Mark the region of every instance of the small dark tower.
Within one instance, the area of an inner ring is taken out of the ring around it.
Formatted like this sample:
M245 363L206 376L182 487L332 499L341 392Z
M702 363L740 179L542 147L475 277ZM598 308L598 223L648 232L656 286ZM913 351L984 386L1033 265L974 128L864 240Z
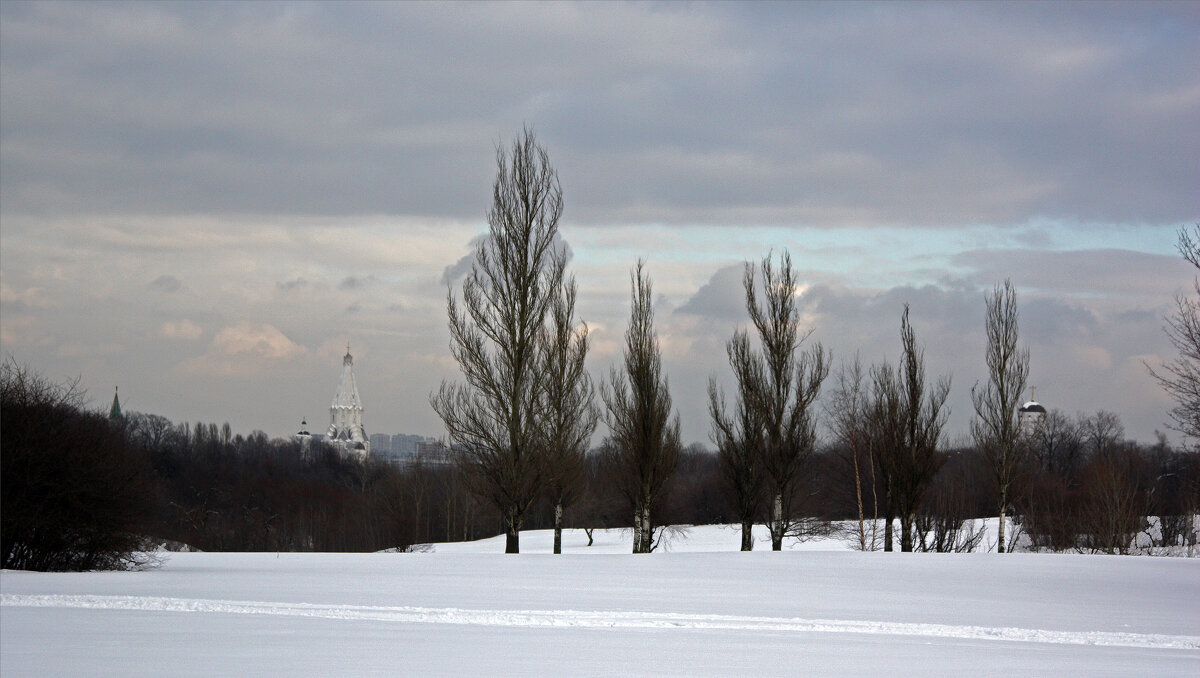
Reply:
M110 409L109 416L110 420L122 420L123 418L118 395L118 388L114 386L114 397Z

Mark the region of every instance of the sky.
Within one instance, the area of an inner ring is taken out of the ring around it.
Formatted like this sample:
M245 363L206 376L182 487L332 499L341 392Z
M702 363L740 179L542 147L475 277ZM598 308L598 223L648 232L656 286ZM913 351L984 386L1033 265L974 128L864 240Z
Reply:
M1115 411L1130 437L1150 443L1172 406L1145 369L1175 355L1161 328L1175 294L1189 291L1193 273L1175 250L1176 232L1200 218L1200 3L664 4L0 3L0 7L0 354L58 381L78 378L96 408L106 408L117 385L124 408L186 421L229 422L237 432L293 433L304 416L314 432L324 428L348 343L354 356L367 433L445 434L427 399L442 381L461 378L449 351L445 305L486 226L497 150L529 125L557 169L566 204L560 227L580 289L577 311L592 333L591 369L598 381L618 362L629 311L629 269L642 257L654 284L657 331L685 442L709 442L706 383L733 386L723 345L747 320L740 285L744 264L787 249L799 273L801 320L836 360L896 361L901 310L906 302L931 375L952 376L948 441L961 440L969 428L971 386L984 380L984 298L1006 278L1015 285L1037 400L1067 413Z

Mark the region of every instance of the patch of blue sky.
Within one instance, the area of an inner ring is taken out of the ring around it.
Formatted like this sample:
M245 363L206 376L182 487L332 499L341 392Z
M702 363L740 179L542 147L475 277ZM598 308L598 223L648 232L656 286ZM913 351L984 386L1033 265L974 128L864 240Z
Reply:
M960 227L921 227L875 226L853 227L711 226L646 225L572 229L568 237L579 265L602 266L613 264L628 266L639 258L662 262L708 265L712 270L741 261L757 260L771 251L789 250L797 267L814 275L867 287L888 287L900 284L929 284L970 272L951 262L956 254L986 249L1055 251L1113 249L1172 255L1178 225L1095 224L1041 219L1018 225L968 225Z

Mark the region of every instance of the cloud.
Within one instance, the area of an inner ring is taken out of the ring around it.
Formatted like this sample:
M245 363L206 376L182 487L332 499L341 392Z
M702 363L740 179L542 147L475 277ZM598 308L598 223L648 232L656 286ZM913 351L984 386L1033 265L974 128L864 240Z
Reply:
M1032 345L1039 397L1068 410L1118 409L1132 432L1149 432L1165 418L1162 396L1129 356L1174 355L1159 327L1173 295L1193 279L1174 254L1172 230L1200 215L1200 137L1193 132L1200 113L1200 16L1190 4L624 4L465 4L452 11L428 4L246 4L233 13L205 4L0 3L1 202L3 347L56 374L81 374L105 386L140 378L143 397L179 420L233 418L237 428L292 432L299 416L327 406L347 335L378 361L365 360L360 386L373 404L373 430L438 432L426 395L457 372L446 348L445 292L469 271L490 200L495 149L528 121L548 150L564 187L563 234L576 246L580 314L594 330L592 364L599 372L618 359L628 315L628 267L640 257L651 262L664 355L688 439L706 439L705 380L728 369L722 347L734 328L746 326L739 263L788 246L803 270L802 319L839 358L860 349L868 362L897 356L900 306L907 301L933 372L955 374L955 428L962 429L971 408L965 394L982 373L983 296L997 282L1011 277L1018 288L1023 338ZM309 349L332 343L329 357Z
M486 211L494 145L531 120L562 176L570 220L591 225L628 222L934 225L1025 222L1040 215L1106 222L1177 223L1196 216L1200 140L1191 131L1200 109L1200 47L1193 41L1200 19L1189 5L1075 5L1071 12L1043 5L1009 7L933 4L901 8L884 4L747 6L606 4L573 6L465 5L452 12L425 5L254 5L232 14L204 6L7 3L4 7L4 139L2 201L9 212L397 214L477 219ZM310 73L301 87L289 73Z
M174 276L164 274L154 279L149 285L153 289L167 293L173 293L182 289L182 284L180 280Z
M484 234L472 238L469 244L470 253L458 259L455 263L444 268L440 280L443 285L452 286L467 275L473 269L476 259L476 254L479 248L490 242L490 235ZM553 248L564 254L568 263L572 260L574 253L569 244L564 240L560 232L555 235Z
M480 235L473 238L469 244L469 254L463 256L454 263L444 268L440 280L443 285L448 286L452 286L471 271L475 261L475 254L478 248L490 238L486 235Z
M342 290L358 290L377 281L375 276L371 275L362 276L358 275L351 275L343 279L338 288Z
M291 280L283 282L277 282L276 287L282 291L289 292L301 288L309 286L309 281L303 278L296 278Z
M46 309L51 308L55 305L44 289L36 287L29 287L18 289L0 281L0 303L8 306L10 311L15 310Z
M218 355L231 356L249 356L271 360L288 359L304 353L305 349L295 343L272 325L246 321L223 328L215 335L210 346L211 352Z
M707 283L674 311L677 313L698 315L716 319L738 319L744 317L746 312L745 295L743 285L745 264L735 264L718 269Z
M74 342L66 342L58 346L55 354L62 358L94 358L99 357L110 358L122 352L126 348L120 344L102 343L98 344Z
M277 328L269 324L243 321L225 327L217 332L202 355L184 361L177 366L184 373L195 376L245 377L256 377L264 374L277 372L279 368L307 354L307 349L293 341Z
M158 332L159 336L169 339L196 340L200 338L203 332L202 328L190 320L186 319L176 321L166 321L160 327Z
M966 251L954 256L951 263L973 270L969 277L978 284L987 285L1010 278L1017 288L1056 293L1120 296L1138 295L1153 297L1187 280L1188 266L1180 257L1116 249L1052 251L1029 249L988 249Z
M47 339L37 318L29 315L22 315L14 316L8 312L0 323L0 344L4 344L4 350L11 355L14 346L25 348L39 344L47 343Z
M1080 346L1075 348L1074 353L1075 360L1085 369L1101 371L1109 370L1113 364L1113 358L1109 351L1101 347L1095 346Z

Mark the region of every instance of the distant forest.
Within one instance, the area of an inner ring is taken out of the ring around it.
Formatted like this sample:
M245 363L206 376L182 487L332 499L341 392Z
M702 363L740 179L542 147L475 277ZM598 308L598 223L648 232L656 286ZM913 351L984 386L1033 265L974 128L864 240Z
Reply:
M174 423L161 416L133 412L117 420L81 407L83 393L51 383L10 363L3 366L2 543L4 568L56 570L113 568L139 564L140 550L164 545L215 551L370 551L491 536L504 530L502 517L473 495L454 465L402 466L344 458L331 447L315 442L306 453L294 440L270 439L261 432L233 434L228 425ZM1051 411L1040 443L1021 472L1015 521L1036 549L1129 554L1137 534L1147 528L1146 516L1158 516L1162 529L1155 544L1183 544L1200 501L1200 455L1173 450L1163 439L1147 446L1123 439L1118 417L1107 412L1073 418ZM996 503L989 464L976 449L939 450L940 466L923 500L914 527L914 550L968 550L987 547L973 536L970 520L995 515ZM826 446L807 459L793 498L801 516L790 535L799 539L855 522L860 492L866 517L882 516L884 487L870 485L871 472L859 473L865 484L856 487L851 454L842 446ZM693 444L680 454L667 497L654 520L657 525L738 523L727 476L715 451ZM632 514L609 474L605 449L587 454L584 490L563 516L568 528L628 527ZM525 529L550 528L554 523L552 501L543 496L529 513Z

